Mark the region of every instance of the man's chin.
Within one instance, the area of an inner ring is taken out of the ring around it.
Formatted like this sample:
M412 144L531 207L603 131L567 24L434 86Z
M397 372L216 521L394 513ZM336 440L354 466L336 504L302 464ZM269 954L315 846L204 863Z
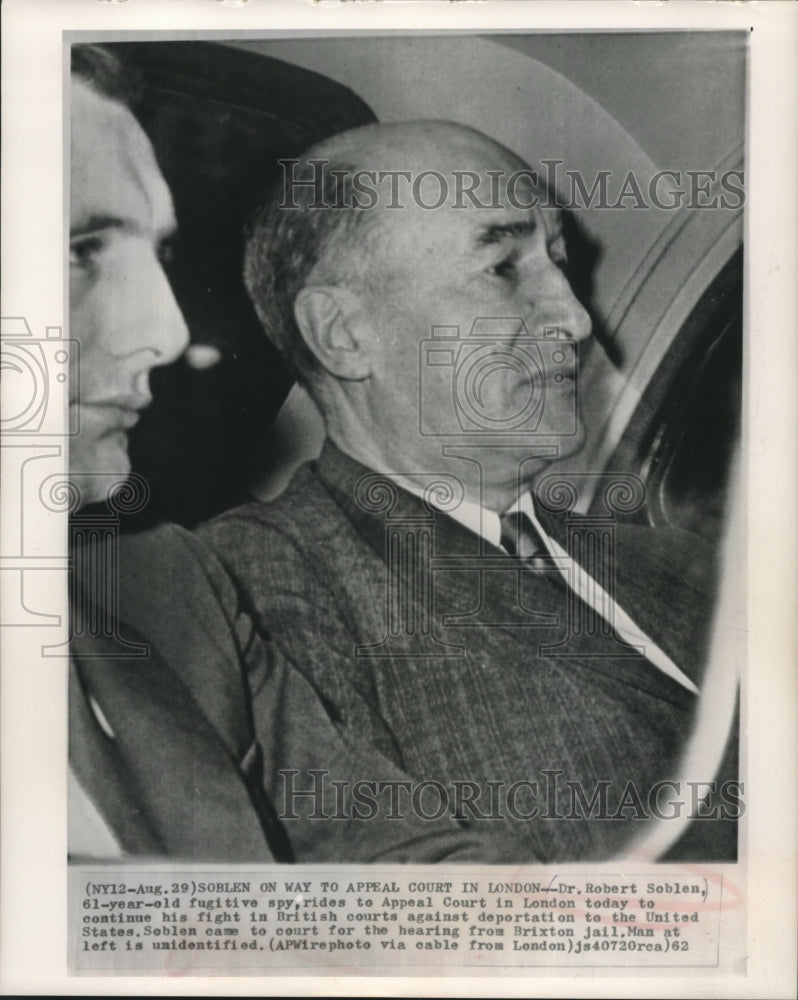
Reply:
M80 440L76 441L70 451L70 483L77 492L76 505L78 509L89 504L108 501L120 489L124 486L130 472L130 462L127 450L127 435L120 433L105 437L90 449L82 447Z
M585 445L586 435L584 425L579 421L575 427L564 434L560 428L546 426L541 424L534 433L524 437L520 447L532 451L539 448L547 464L575 454Z
M570 434L556 436L556 440L559 451L559 457L563 457L574 455L582 449L586 440L586 432L584 426L580 420L574 432Z

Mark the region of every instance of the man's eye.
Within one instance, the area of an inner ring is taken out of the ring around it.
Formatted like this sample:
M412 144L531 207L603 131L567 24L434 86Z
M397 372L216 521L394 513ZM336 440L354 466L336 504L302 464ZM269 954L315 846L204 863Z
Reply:
M514 255L505 258L490 268L490 273L502 279L506 279L514 277L516 270L516 259Z
M562 271L567 273L568 267L568 256L563 252L552 252L550 255L552 262Z
M99 257L105 248L105 240L100 236L88 236L70 241L70 267L76 267L89 270L95 266Z
M162 266L167 267L174 262L177 252L177 236L169 236L160 241L157 248L157 253L158 259Z
M548 247L548 252L551 260L561 271L566 271L568 267L568 258L564 242L560 237Z

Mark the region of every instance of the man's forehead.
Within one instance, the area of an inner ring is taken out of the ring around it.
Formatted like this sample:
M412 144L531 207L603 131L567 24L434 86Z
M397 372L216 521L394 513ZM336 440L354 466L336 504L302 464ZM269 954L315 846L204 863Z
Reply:
M395 212L386 211L382 214L388 220L387 231L392 231L400 238L416 239L421 244L448 244L454 249L464 252L476 252L507 240L531 239L541 230L548 243L562 234L562 212L558 207L548 204L543 196L533 203L525 194L514 203L499 199L493 204L483 206L469 203L455 205L448 203L436 208L425 208L417 204L409 205Z
M475 246L493 245L507 239L523 239L532 237L542 228L548 240L555 238L562 232L562 221L560 209L552 207L538 206L531 208L519 206L509 211L481 216L473 215L471 221L475 234Z
M95 93L86 85L79 83L73 86L71 174L71 226L78 226L88 218L107 216L117 218L137 229L157 233L174 228L174 217L171 195L158 167L148 138L127 108Z
M510 236L528 236L541 225L550 237L561 229L560 211L554 206L540 182L539 174L515 153L482 133L453 123L411 122L390 126L368 126L352 133L340 153L350 152L356 165L375 174L379 205L386 222L396 221L400 230L405 228L428 231L433 238L455 237L455 232L490 230Z

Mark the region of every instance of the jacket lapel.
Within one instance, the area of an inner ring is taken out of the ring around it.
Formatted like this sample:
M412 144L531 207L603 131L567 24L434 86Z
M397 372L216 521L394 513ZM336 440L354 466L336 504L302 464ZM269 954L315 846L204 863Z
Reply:
M608 568L614 583L616 601L645 633L693 680L699 684L704 664L712 619L712 601L714 562L712 554L703 540L680 530L663 527L657 528L618 521L615 526L615 541ZM536 502L536 513L543 528L567 551L569 524L590 526L590 519L582 515L557 515ZM665 606L669 614L662 614Z
M136 799L133 779L114 741L108 738L101 728L89 702L89 696L82 682L79 669L72 660L69 666L69 763L78 781L101 815L124 853L145 856L157 856L164 853L164 847ZM92 854L93 844L85 849L81 846L79 852ZM75 845L70 837L70 853L74 853Z
M341 452L327 440L316 466L320 479L360 535L382 559L386 559L386 526L389 521L423 522L424 518L433 518L435 566L434 581L435 624L439 626L441 617L452 625L467 625L472 646L490 638L492 628L504 628L505 657L510 646L518 648L518 655L529 656L529 644L550 645L554 633L563 634L567 627L567 593L555 571L536 572L520 568L519 561L495 548L443 512L431 513L417 496L393 484L390 476L378 476ZM570 644L571 655L598 674L683 707L691 705L694 699L685 689L641 656L618 656L618 645L601 647L593 635L583 635ZM694 659L676 635L662 637L661 600L652 601L651 587L657 585L618 574L616 556L610 570L616 574L616 598L629 615L689 674L683 663ZM362 497L368 476L389 483L394 494L390 509L367 510ZM567 551L567 520L535 506L543 528ZM477 588L480 573L469 560L476 558L518 564L521 573L487 570ZM439 637L457 646L457 627L439 629ZM653 580L658 579L657 552L642 559L642 565L654 571ZM481 618L468 622L464 610L479 605ZM641 547L655 543L654 532L645 529L645 538L637 539ZM419 652L411 635L406 653L412 656ZM537 660L544 661L549 654L543 653Z
M81 708L80 730L72 729L73 756L88 756L76 744L89 738L98 746L92 757L108 753L115 780L109 787L98 787L95 778L87 790L102 801L96 803L129 850L161 848L170 855L189 859L272 860L267 839L237 765L182 682L154 654L147 660L114 659L120 652L109 637L84 637L72 647L84 698L93 697L114 733L111 740L96 723L88 737L85 704ZM121 796L118 780L130 781ZM80 657L85 648L91 658ZM147 829L152 842L141 833Z

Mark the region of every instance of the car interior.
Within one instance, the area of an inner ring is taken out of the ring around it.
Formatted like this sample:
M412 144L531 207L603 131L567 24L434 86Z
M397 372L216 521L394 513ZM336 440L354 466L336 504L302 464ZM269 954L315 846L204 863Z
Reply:
M179 362L153 374L155 402L132 436L133 467L152 483L150 504L129 526L132 530L165 518L191 525L253 495L268 498L280 491L297 465L317 454L323 435L320 417L263 336L240 277L244 223L278 174L278 163L330 134L368 122L416 117L453 118L482 129L533 163L549 160L562 196L574 169L591 178L600 168L651 179L664 168L672 172L742 170L746 44L737 33L669 33L628 36L622 34L388 35L368 39L296 37L240 41L157 41L114 43L115 50L140 76L144 87L135 112L150 136L175 200L180 235L170 275L195 341L219 347L223 360L208 371L193 372ZM716 210L698 207L636 209L626 202L616 212L590 204L566 211L570 282L593 318L594 342L583 355L580 404L587 435L583 451L559 464L563 471L631 471L646 484L646 501L632 518L687 528L717 544L721 535L729 461L739 440L742 397L743 204ZM599 501L586 489L578 505L586 513Z
M703 537L727 568L744 527L729 479L739 452L745 391L743 367L743 207L746 46L744 33L549 33L492 35L397 33L368 37L296 36L224 41L175 40L111 43L118 56L140 77L142 94L133 109L151 140L174 198L179 234L168 273L195 343L215 346L221 360L203 371L180 362L152 372L153 403L131 434L132 469L148 481L151 496L146 509L125 519L124 530L136 531L165 519L192 526L240 502L277 496L300 464L317 456L325 434L319 413L264 337L241 278L245 224L280 174L280 164L327 136L370 122L428 118L456 120L489 134L533 165L546 164L548 185L563 206L569 281L593 321L593 338L581 352L578 403L586 437L582 450L547 467L580 483L576 512L602 513L602 476L634 477L643 486L641 503L618 517L691 531ZM702 713L691 743L703 753L707 737L715 758L734 752L737 683L725 641L734 628L716 617L709 683L719 697ZM648 192L668 173L671 192L700 186L702 196L642 206L631 197L575 203L573 174L595 179L605 170L612 179L633 175ZM735 593L724 583L718 602L732 618L738 614ZM665 858L678 830L650 850Z

